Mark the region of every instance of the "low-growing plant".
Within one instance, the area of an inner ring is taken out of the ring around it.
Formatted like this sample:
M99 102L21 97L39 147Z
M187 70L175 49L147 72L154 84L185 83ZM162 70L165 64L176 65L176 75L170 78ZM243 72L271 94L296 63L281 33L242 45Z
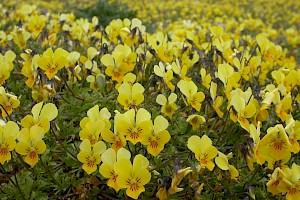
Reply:
M285 45L275 39L268 28L259 33L257 29L251 29L248 23L253 22L257 27L276 25L250 18L242 13L235 13L242 18L227 16L228 22L219 25L219 19L210 17L209 12L222 13L221 7L207 7L207 18L211 23L199 27L185 21L183 26L174 22L164 31L148 32L140 19L128 16L128 11L112 18L96 15L100 9L109 16L120 8L116 4L100 1L95 7L86 9L84 16L67 13L58 14L48 10L41 10L27 4L0 4L0 28L0 108L1 112L0 129L0 199L147 199L151 198L168 199L299 199L300 193L299 183L300 175L299 157L300 123L299 107L300 99L300 68L293 52L299 52L299 43L287 38ZM279 37L286 37L287 32L278 31ZM236 22L243 24L231 29ZM291 16L295 17L293 12L286 12ZM292 20L289 25L296 26Z

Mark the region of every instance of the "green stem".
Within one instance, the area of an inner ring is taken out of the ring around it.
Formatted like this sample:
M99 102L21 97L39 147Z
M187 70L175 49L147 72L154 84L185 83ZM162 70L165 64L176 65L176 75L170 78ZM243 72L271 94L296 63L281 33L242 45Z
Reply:
M84 101L84 99L82 99L82 98L75 95L75 94L71 89L67 83L65 79L62 79L66 86L68 90L72 95L73 96L77 99L82 100L80 101Z
M25 196L22 191L18 182L18 180L16 174L15 168L14 165L15 167L14 161L12 156L11 162L13 163L11 163L14 173L15 184L17 187L19 191L22 198L23 199L25 200L26 199Z
M57 141L58 141L62 148L68 153L76 160L77 160L77 157L71 152L66 148L65 147L61 141L60 141L52 127L51 127L50 131L54 136L56 140Z
M45 170L45 172L47 172L53 181L56 185L61 186L61 185L54 177L49 169L47 165L46 166L42 159L42 157L40 154L39 158L40 156L40 160L42 165Z
M221 140L221 137L220 136L223 132L226 126L228 119L230 111L231 107L227 113L224 126L223 127L220 133L219 132L219 137L216 143L216 147L218 145ZM224 136L225 137L227 134Z
M15 183L7 173L2 165L0 165L1 170L5 173L4 174L14 186L15 187L17 187L16 183Z

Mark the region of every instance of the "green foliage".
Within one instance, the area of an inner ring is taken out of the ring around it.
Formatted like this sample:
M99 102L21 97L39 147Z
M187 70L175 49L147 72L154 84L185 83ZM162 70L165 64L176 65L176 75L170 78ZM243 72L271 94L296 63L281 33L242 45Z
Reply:
M90 7L81 9L82 8L78 8L78 10L74 11L75 15L79 18L86 18L90 20L91 20L93 16L94 16L98 17L99 23L100 25L104 27L110 23L113 19L122 19L127 18L131 19L135 17L136 16L136 12L131 10L125 5L120 5L113 3L109 3L105 0L99 0L96 4Z

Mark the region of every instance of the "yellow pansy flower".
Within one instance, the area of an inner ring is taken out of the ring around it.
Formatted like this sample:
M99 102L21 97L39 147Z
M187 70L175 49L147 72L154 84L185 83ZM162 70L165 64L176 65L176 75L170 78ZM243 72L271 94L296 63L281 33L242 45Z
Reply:
M105 124L102 120L98 120L95 122L94 123L91 119L89 122L86 122L85 126L79 133L80 139L83 140L88 139L90 143L92 146L96 144L100 139L100 135L105 126Z
M142 137L150 134L152 130L151 114L146 110L142 108L137 111L136 113L134 109L132 109L120 115L121 119L115 122L116 123L117 130L119 134L122 134L126 136L126 140L128 140L134 144L134 145L137 143L142 141Z
M118 19L113 20L108 24L110 25L106 26L105 31L108 35L108 38L112 43L117 44L119 40L119 36L121 35L121 30L125 27L129 28L131 23L129 19L125 18L124 20Z
M111 143L111 146L116 152L121 148L126 146L126 140L124 135L119 133L118 133L116 125L117 125L122 118L122 116L120 113L116 113L115 117L114 118L114 131L113 133L110 129L106 128L105 127L101 134L101 135L104 141Z
M137 18L133 18L131 21L130 27L125 27L120 30L120 35L122 38L125 45L131 46L135 44L138 44L140 38L144 33L146 29L146 27L142 25L142 21Z
M134 52L132 52L131 48L126 45L120 45L122 44L118 45L117 45L112 54L105 54L105 55L101 57L101 62L105 67L106 65L105 73L106 75L111 77L111 79L116 81L120 84L123 80L124 75L128 72L132 71L134 69L137 57L137 54Z
M13 40L17 46L21 49L24 49L26 47L27 41L31 36L31 34L23 29L19 29L19 31L18 29L14 35L13 33Z
M260 150L259 146L260 144L260 132L261 124L260 120L257 124L257 128L255 125L251 124L249 129L250 137L251 137L253 141L253 145L252 145L248 148L252 148L249 151L249 155L246 155L246 161L249 168L252 172L254 170L253 165L254 162L256 162L261 165L267 160Z
M209 89L210 87L211 81L212 79L210 74L206 72L205 68L201 68L200 73L202 81L202 85L205 86L206 89Z
M80 145L80 151L77 156L77 159L81 162L83 163L82 168L83 170L89 174L90 174L97 170L97 166L101 161L101 154L106 150L106 146L104 142L103 141L99 141L97 142L92 146L88 139L84 139Z
M172 180L171 185L168 191L168 194L173 194L178 192L183 191L183 188L180 188L178 187L181 182L185 176L192 172L191 168L190 167L186 167L188 168L181 169L177 171L176 172L173 177Z
M250 80L252 73L251 75L250 66L246 65L247 61L246 62L243 58L243 60L239 60L236 56L233 60L233 63L234 65L238 70L241 75L244 79L244 80L249 81L249 78Z
M174 113L178 108L175 102L177 99L177 95L175 93L171 93L167 100L166 97L164 95L160 94L157 96L156 101L158 104L162 106L161 108L161 112L166 115L170 118L172 118L172 116Z
M14 65L13 64L14 59L15 61L16 55L13 51L9 50L3 56L0 52L0 86L3 85L10 76L10 74L13 69Z
M58 71L64 67L67 63L67 58L69 53L65 50L61 48L58 48L53 52L52 48L48 48L43 54L37 61L38 66L42 69L47 76L48 79L51 79L56 75Z
M44 134L48 132L50 128L50 121L54 120L57 116L58 115L58 111L56 107L53 103L48 103L44 105L42 101L34 106L33 107L31 111L32 115L27 115L21 120L21 124L24 128L28 128L29 129L34 126L38 126L42 128Z
M239 175L239 173L237 169L233 166L228 163L229 158L227 157L232 157L232 153L230 153L230 154L226 156L226 155L219 151L218 153L218 157L215 158L215 162L216 164L220 169L225 170L223 171L229 170L231 177L231 179L236 180Z
M42 140L44 136L44 129L38 126L34 126L29 129L30 128L23 128L19 133L17 136L17 140L19 141L16 146L15 149L18 154L26 156L24 160L24 161L32 167L34 167L38 161L39 159L38 155L44 153L46 149L46 146L43 140Z
M139 154L134 157L133 164L131 164L130 160L125 158L121 158L115 163L114 168L115 172L118 174L117 183L118 184L120 188L126 188L126 194L130 197L134 199L138 199L139 195L143 192L145 191L144 185L145 185L149 182L151 178L151 174L150 173L146 168L148 167L149 163L148 159L140 154Z
M43 30L46 24L47 19L46 16L42 15L34 15L30 16L28 20L27 29L31 32L34 39L36 39Z
M0 90L0 103L1 107L0 108L2 112L2 117L4 118L8 115L10 115L13 111L13 109L19 107L20 103L20 102L17 98L17 97L11 94L5 92L5 90L1 85Z
M277 106L276 104L276 109L275 109L277 114L283 122L289 117L289 114L292 109L292 97L290 93L288 93L278 104Z
M111 124L109 120L111 116L111 114L106 107L102 108L99 112L99 106L97 105L95 105L87 111L87 117L84 117L80 122L80 126L83 130L85 128L90 121L90 120L95 123L99 120L102 120L105 124L105 128L110 129L111 125Z
M107 184L110 188L111 186L117 193L121 188L117 182L118 174L115 172L114 167L117 161L121 159L122 158L129 160L131 156L130 152L127 149L121 148L119 150L115 151L114 149L110 148L109 148L101 155L101 159L103 163L101 165L99 168L99 171L103 177L108 178Z
M166 130L169 124L167 120L162 116L157 116L154 121L153 128L153 133L148 135L143 135L143 141L141 141L142 144L147 145L147 150L151 155L156 156L164 149L164 145L169 141L171 137L168 131Z
M291 168L287 168L283 170L284 174L284 175L283 179L279 182L278 186L278 190L284 194L286 194L286 199L289 200L298 200L300 197L300 166L294 163L293 164Z
M234 71L233 67L228 64L219 64L218 67L217 77L221 80L224 85L225 89L226 88L229 78L233 75Z
M77 82L77 80L81 80L82 79L81 74L80 75L82 69L81 68L79 64L80 54L79 52L73 51L74 52L70 52L67 58L67 64L66 64L68 71L68 79L73 83Z
M28 49L28 53L22 53L21 56L22 57L24 61L23 66L21 72L24 76L28 78L25 82L28 87L32 88L35 82L37 75L37 60L39 59L39 55L34 55L32 58L30 54L33 51L29 50Z
M222 105L223 101L223 97L221 96L217 96L217 84L215 82L211 82L210 90L210 94L213 102L213 105L212 105L216 112L219 117L222 118L224 114L220 109L220 108Z
M212 159L216 157L218 153L218 150L212 145L212 141L211 140L207 135L204 135L200 138L199 136L193 135L195 136L191 136L188 140L188 144L187 145L189 149L193 152L194 152L196 158L199 162L201 168L207 168L211 171L213 170L215 165L212 161Z
M192 125L193 129L193 130L197 130L200 126L202 124L206 122L205 118L202 116L194 114L193 114L189 116L186 121L187 122L191 125Z
M144 88L141 84L137 83L133 84L126 82L125 82L121 84L118 89L119 94L117 98L118 102L123 106L125 110L129 110L130 108L134 108L138 105L142 103L144 101L144 97L143 93L145 89Z
M278 167L274 170L274 171L270 177L270 180L268 181L266 185L267 185L267 190L273 194L274 195L279 194L280 192L278 188L279 183L281 182L284 176L283 170Z
M188 106L189 105L190 105L199 112L201 107L201 103L205 98L205 96L203 92L197 92L198 89L196 85L193 81L189 81L181 80L177 85L182 93L184 94L187 99Z
M267 134L263 137L260 143L259 149L266 158L269 163L269 167L271 167L272 162L282 160L285 162L289 160L291 156L291 144L288 139L288 137L285 131L283 126L281 124L277 124L275 127L271 127L267 130Z
M8 34L7 34L3 31L1 29L0 34L0 45L5 48L8 44L8 42L12 40L12 35Z
M157 76L161 77L166 84L172 92L173 91L175 90L175 86L171 83L172 78L173 80L173 75L172 66L170 65L165 66L163 62L159 62L159 65L155 65L154 68L154 72Z
M295 121L292 116L291 114L286 121L285 124L286 122L285 130L288 134L289 138L289 142L291 143L291 152L295 153L296 155L300 150L300 146L298 140L300 140L300 121L298 120Z
M5 124L6 125L0 126L0 162L3 166L5 162L10 160L11 158L11 156L10 151L14 150L16 145L16 141L17 135L19 131L19 127L18 126L15 122L10 121Z
M157 54L157 56L164 62L172 62L172 61L174 57L174 49L175 49L172 43L167 41L167 35L165 35L161 32L158 32L156 35L156 41L160 42L158 43L160 44L155 47Z
M187 81L191 80L190 78L186 77L187 72L188 68L188 66L184 64L180 64L179 60L180 59L176 58L176 62L172 62L172 69L175 74L179 75L181 80L189 80Z
M249 131L249 128L250 124L248 120L250 118L254 116L256 112L256 108L254 103L251 102L251 96L252 92L251 88L247 88L249 89L245 92L238 88L238 89L232 91L231 94L231 99L230 103L233 107L234 109L235 110L230 112L232 120L235 121L237 120L240 124L245 130ZM237 115L236 117L234 111L236 111Z

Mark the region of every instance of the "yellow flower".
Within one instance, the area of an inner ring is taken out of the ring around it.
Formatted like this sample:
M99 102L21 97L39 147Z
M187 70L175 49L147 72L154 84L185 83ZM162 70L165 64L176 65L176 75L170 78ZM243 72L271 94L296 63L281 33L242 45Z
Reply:
M184 189L182 188L178 188L178 186L181 182L184 177L193 171L190 167L186 167L188 168L181 169L177 171L176 172L173 177L172 180L170 188L168 190L168 194L173 194L179 192L180 192Z
M119 83L121 83L125 74L133 70L136 62L137 57L136 53L131 51L130 47L126 46L128 45L123 45L119 44L121 45L117 45L112 54L106 54L101 58L101 62L105 67L106 65L105 74L107 75L111 77L111 78Z
M111 143L111 146L116 152L121 148L126 146L126 140L124 136L125 135L115 133L110 130L106 128L105 127L101 134L103 140L107 142Z
M99 120L102 120L105 124L105 128L110 129L111 125L110 121L109 120L111 116L111 114L106 107L101 109L99 112L99 107L100 106L96 105L95 106L91 108L87 111L87 116L89 117L84 117L80 122L80 126L83 130L85 128L90 121L90 120L95 123Z
M139 19L135 18L134 17L131 21L131 23L130 27L125 27L120 30L120 35L122 38L125 45L131 46L135 44L138 44L140 37L143 33L144 34L146 27L142 25L142 23Z
M220 118L222 118L224 114L220 109L221 106L223 102L223 97L221 96L217 96L217 84L215 82L211 82L210 91L211 96L213 103L213 107Z
M142 108L137 111L137 113L132 109L121 115L122 117L121 119L115 122L116 123L117 131L121 134L125 135L126 136L126 140L128 140L134 144L134 145L137 143L142 141L142 137L150 134L152 130L151 114L146 110Z
M190 124L192 125L193 129L193 130L197 130L200 126L202 124L206 122L205 118L204 117L199 115L193 114L194 115L190 115L187 119L186 121Z
M26 156L24 160L24 161L32 167L34 167L36 163L37 163L39 159L38 154L41 154L45 152L46 148L46 146L43 140L44 135L43 131L44 132L43 128L36 126L34 126L29 129L30 128L24 128L21 130L17 136L18 142L15 149L17 153L21 155L25 155Z
M281 182L283 177L284 177L284 174L282 170L278 167L274 170L274 171L270 177L270 179L267 183L266 186L267 184L267 190L273 194L274 195L279 194L280 192L278 188L279 183Z
M122 158L124 158L128 160L130 159L131 155L129 151L123 148L121 148L117 151L111 148L108 148L101 156L102 163L99 169L99 171L103 177L107 178L109 179L107 183L108 186L113 188L117 193L121 188L117 183L118 174L115 172L114 167L116 162Z
M173 78L173 74L172 67L171 65L167 65L165 68L165 65L162 63L164 62L159 62L159 65L155 65L154 68L154 73L158 76L162 78L167 85L171 91L173 91L175 90L175 86L171 83L171 81Z
M19 107L20 103L20 102L17 98L17 97L11 94L5 92L5 90L1 85L0 90L0 103L1 107L0 108L2 112L2 117L4 118L8 115L10 115L13 111L13 109Z
M247 67L246 62L248 62L243 59L240 61L236 56L233 60L233 63L234 65L238 70L241 75L244 79L244 80L249 81L249 80L251 77L252 76L250 70L250 66L248 66Z
M83 163L82 168L83 170L89 174L90 174L97 170L97 166L101 161L101 154L106 150L106 146L104 142L103 141L99 141L92 146L88 139L84 139L80 145L80 151L77 156L77 159L81 162Z
M146 169L149 165L149 161L145 157L140 154L139 154L134 157L133 164L131 164L130 160L125 158L121 158L115 163L114 168L115 172L118 174L117 183L118 184L120 188L126 188L126 194L130 197L134 199L138 199L138 197L141 193L145 191L144 185L145 185L150 181L151 177L151 176L150 172Z
M111 143L111 146L116 152L121 148L126 146L126 140L124 135L123 134L119 134L117 130L117 126L116 126L122 118L122 116L120 113L116 113L115 117L114 118L114 132L113 132L107 128L104 128L104 129L101 134L102 137L104 141Z
M0 31L0 45L5 48L8 44L8 42L12 40L12 35L8 34L7 35L4 31Z
M283 122L288 118L289 114L289 113L292 109L292 97L290 93L289 93L278 103L280 104L276 105L276 112L277 114Z
M171 63L173 60L175 52L175 43L173 42L168 42L168 37L161 32L158 32L152 36L147 38L150 45L155 51L155 53L157 53L158 58L164 62L167 63L167 62Z
M6 80L10 77L10 74L14 67L12 62L15 60L16 56L16 54L10 50L6 52L4 56L0 53L0 86L4 84Z
M147 145L147 150L151 155L156 156L164 149L164 145L169 141L171 137L168 131L166 130L169 124L167 120L162 116L157 116L154 121L153 130L153 134L150 133L149 135L143 135L143 140L141 143L145 145Z
M0 127L0 163L3 165L5 162L10 160L11 158L11 156L10 151L14 150L16 145L16 141L17 135L19 131L19 127L18 126L15 122L10 121L6 124Z
M289 200L296 200L300 199L300 166L294 163L293 162L292 168L287 168L283 170L284 174L284 178L279 182L278 186L278 190L284 194L286 193L286 199Z
M66 64L68 71L68 79L73 83L77 82L77 80L81 80L82 78L80 74L81 72L81 68L79 64L80 53L74 51L70 53L69 54L67 58L67 64Z
M21 124L24 128L28 128L29 129L34 126L38 126L42 128L44 134L48 132L50 128L50 121L54 120L57 116L58 115L58 111L56 107L53 103L51 103L45 104L43 107L43 102L41 102L33 106L33 107L31 111L32 115L27 115L21 120Z
M125 27L129 28L130 24L131 23L129 19L125 18L123 21L120 19L112 20L108 26L106 26L105 31L108 35L109 40L113 43L116 44L118 43L121 30Z
M91 120L88 122L86 122L85 126L79 133L80 139L83 140L88 139L91 145L94 146L100 139L100 134L104 128L105 127L105 123L101 120L96 120L98 121L94 122Z
M85 62L85 68L89 70L90 74L86 77L87 82L91 83L90 84L90 88L97 92L98 91L100 86L97 80L98 80L98 77L104 77L104 75L99 72L101 72L97 65L97 62L95 61L91 61L89 60Z
M175 74L179 75L181 80L187 80L187 81L191 80L190 78L186 77L187 72L188 68L187 65L184 65L179 63L179 59L177 58L176 57L176 62L172 62L172 69Z
M32 34L34 39L36 39L43 30L46 24L47 18L43 15L33 15L29 17L28 21L27 28Z
M287 161L290 159L291 155L291 144L289 141L286 133L283 126L281 124L277 124L275 127L271 127L267 130L267 134L263 137L260 143L259 149L266 158L269 163L271 162L280 160Z
M67 63L67 58L69 53L65 50L61 48L57 48L53 54L53 52L52 48L48 48L43 54L43 56L38 59L37 62L38 66L42 69L47 76L48 79L52 79L57 73L58 71L64 67Z
M291 115L290 115L288 119L286 121L286 125L285 129L288 134L289 138L289 142L290 142L292 146L291 147L291 152L295 153L296 155L300 150L300 146L298 140L300 140L300 121L298 120L295 121Z
M202 85L205 86L206 89L209 89L210 87L211 81L212 79L210 74L208 73L207 75L205 68L201 68L200 73L202 81Z
M177 99L177 95L175 93L171 93L167 100L166 97L164 95L160 94L157 96L156 101L158 104L162 106L161 111L162 113L166 115L170 118L172 118L172 116L174 113L178 108L175 102Z
M35 85L33 86L32 91L32 97L36 102L47 101L49 97L55 97L53 96L57 93L56 92L53 87L49 84L41 83L41 81L37 81Z
M205 98L205 96L203 92L197 92L198 88L197 87L193 81L189 81L181 80L177 85L182 93L186 96L188 105L190 105L199 112L201 107L201 103Z
M261 122L259 121L256 128L255 125L251 124L250 127L250 137L251 137L253 141L253 145L250 146L250 151L249 155L246 155L246 161L249 168L252 172L254 170L253 165L254 162L256 162L261 165L266 161L266 159L264 155L262 153L259 147L260 143L260 132Z
M218 66L218 70L217 74L219 79L221 80L224 85L225 89L226 87L230 77L233 75L234 71L233 67L228 64L219 64Z
M24 49L26 47L27 41L31 36L32 35L28 32L22 29L18 29L20 30L17 30L15 34L13 36L13 40L17 46L21 49Z
M274 104L278 104L280 101L280 87L276 88L275 85L271 84L270 84L266 86L266 89L261 91L261 95L263 98L261 109L262 110L268 109L272 103Z
M223 171L229 170L231 177L231 179L236 180L239 175L239 173L237 169L233 166L228 163L229 158L227 157L232 157L232 153L231 153L228 155L227 156L223 154L223 153L219 151L218 153L218 157L215 158L215 162L220 169L225 170Z
M127 82L124 83L119 86L118 90L119 94L117 98L118 102L122 105L123 105L125 110L129 110L130 108L134 108L138 105L142 103L144 100L143 91L144 93L144 88L141 84L137 83L133 84L133 85Z
M251 102L251 97L252 93L251 88L247 88L249 89L245 92L238 88L238 89L232 91L231 94L231 99L230 103L233 107L234 109L237 113L237 119L240 124L245 130L249 131L250 124L248 120L248 118L250 118L254 116L256 112L256 108L254 104L254 103ZM235 121L234 111L231 111L231 118Z
M217 156L218 152L218 150L212 145L212 141L211 140L207 135L204 135L200 138L199 136L193 135L195 136L191 136L188 140L188 144L187 145L189 149L193 152L194 152L196 158L199 162L201 168L207 168L211 171L212 171L215 165L211 160Z
M24 61L23 66L21 71L24 76L28 78L25 83L28 87L32 88L35 82L37 75L37 61L39 58L39 56L38 55L34 55L32 58L30 54L31 52L29 49L27 53L22 53L21 56L22 57Z

